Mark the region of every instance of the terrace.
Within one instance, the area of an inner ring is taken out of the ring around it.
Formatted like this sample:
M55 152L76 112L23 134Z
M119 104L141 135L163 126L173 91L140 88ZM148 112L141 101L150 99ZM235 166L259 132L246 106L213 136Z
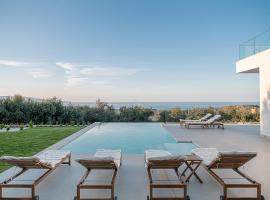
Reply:
M237 150L254 151L258 152L258 156L247 164L243 170L257 181L262 184L262 193L266 199L270 199L270 193L268 189L270 185L268 174L270 173L268 163L270 156L267 152L270 152L270 141L260 135L260 130L259 125L226 125L225 130L215 129L188 129L182 128L177 124L165 124L164 127L177 141L192 141L202 147L215 147L221 150ZM124 154L123 163L117 178L116 189L116 194L119 200L144 200L148 194L148 182L142 154ZM76 186L85 169L73 160L88 155L74 154L71 166L61 166L57 169L41 183L37 189L37 193L41 200L47 200L72 199L76 194ZM209 176L207 172L201 166L197 172L204 182L201 184L193 177L188 184L188 193L191 199L196 200L210 200L218 199L222 192L221 188L213 178ZM80 132L50 147L56 149L84 133ZM14 168L1 174L0 180L2 180L11 173L14 173ZM25 179L29 179L37 174L37 172L33 172L26 175ZM8 191L13 194L21 194L25 191ZM98 193L94 195L106 195L106 192ZM160 191L159 195L163 195L164 191ZM237 194L241 191L233 191ZM171 195L175 194L171 190ZM86 127L87 130L92 127Z

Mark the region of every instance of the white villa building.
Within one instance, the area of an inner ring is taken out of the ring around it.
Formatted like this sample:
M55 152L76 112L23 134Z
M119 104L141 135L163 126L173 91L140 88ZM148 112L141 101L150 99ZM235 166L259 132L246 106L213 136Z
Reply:
M240 45L239 54L240 52L240 60L236 62L236 73L259 73L260 85L260 117L261 115L260 129L261 135L270 137L270 30L267 31Z

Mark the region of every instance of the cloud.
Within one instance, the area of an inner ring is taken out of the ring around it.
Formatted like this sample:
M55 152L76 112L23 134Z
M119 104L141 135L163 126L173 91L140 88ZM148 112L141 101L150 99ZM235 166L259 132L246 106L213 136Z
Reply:
M77 75L90 76L128 76L133 75L143 70L141 69L132 68L112 67L107 67L95 65L87 64L76 63L62 62L56 62L55 65L65 70L66 74L71 74L76 73Z
M128 76L133 75L140 71L141 70L135 69L129 69L113 67L88 67L80 70L80 73L84 75L95 76Z
M12 60L0 60L0 66L16 67L27 66L27 65L31 65L31 63L29 62L24 62Z
M28 72L32 77L36 79L41 78L45 78L50 77L54 74L53 73L43 68L32 68L28 70Z
M71 86L71 87L75 86L79 86L85 84L87 80L87 78L81 77L68 77L67 80L67 86Z
M56 65L66 70L73 70L76 66L76 65L71 63L65 62L56 62Z
M50 77L54 74L52 72L46 69L43 62L26 62L15 60L1 60L0 58L0 66L11 67L17 69L15 70L20 70L31 75L34 79L40 78Z
M91 81L89 82L91 85L104 86L110 86L110 83L107 81Z
M99 86L97 87L106 86L110 86L110 82L106 81L98 80L92 80L86 77L78 77L74 76L76 77L69 76L68 78L67 76L67 86L71 87L82 86Z
M73 63L60 61L55 63L55 65L63 69L64 69L66 76L66 85L69 86L79 86L90 85L100 87L111 87L110 78L130 76L136 74L141 71L143 70L140 69L132 68L112 67L108 67L83 63Z

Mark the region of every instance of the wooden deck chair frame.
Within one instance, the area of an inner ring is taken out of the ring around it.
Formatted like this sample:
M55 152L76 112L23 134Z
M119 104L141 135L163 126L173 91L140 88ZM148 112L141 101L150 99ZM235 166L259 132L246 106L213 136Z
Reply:
M113 160L99 160L81 159L75 160L87 169L86 170L86 171L80 180L79 184L77 186L77 196L74 197L74 200L117 200L117 196L115 196L115 180L117 175L118 169L117 165L116 164ZM103 185L97 184L84 184L87 178L90 174L92 170L113 170L113 174L111 178L110 184ZM81 190L85 190L86 189L90 190L93 189L107 189L111 190L111 194L109 198L81 198ZM120 166L122 162L122 156L120 160Z
M206 121L213 116L212 115L211 113L208 113L199 119L195 120L181 119L180 118L179 122L181 126L185 124L187 122L202 122Z
M184 179L179 173L178 169L181 165L185 163L185 161L181 159L171 160L154 160L148 159L147 161L145 157L149 182L149 196L147 196L147 200L188 200L190 199L188 195L187 194L187 187L186 182ZM178 178L179 182L178 184L155 184L153 179L152 177L152 173L151 171L157 169L173 169L176 174ZM181 197L153 197L153 190L159 188L168 188L177 189L183 190L185 196Z
M188 122L190 123L185 123L185 128L190 128L190 126L201 126L203 128L210 128L212 125L212 127L216 127L219 128L224 129L224 124L220 122L206 123L208 122L191 122L193 123Z
M219 158L214 161L209 165L208 166L204 166L209 173L223 188L223 195L219 196L221 200L264 200L264 198L261 194L261 184L258 183L254 180L239 170L239 168L255 157L258 154L254 153L237 153L233 152L231 153L225 152L227 153L220 153L220 154ZM242 183L230 183L232 184L225 183L225 179L221 177L216 173L212 170L216 169L214 170L223 169L231 169L239 175L243 179L247 180L249 183L244 184ZM228 197L228 189L232 189L233 188L252 188L257 190L256 195L256 197Z
M35 190L39 183L40 183L61 164L66 164L70 165L71 163L71 155L70 153L61 159L61 161L52 168L50 166L40 162L36 162L20 160L8 161L9 164L16 166L21 168L21 170L0 184L0 200L38 200L40 196L36 195L36 194ZM47 169L47 171L40 176L30 184L23 184L9 183L30 169ZM3 189L6 188L21 188L30 189L31 191L31 197L3 197Z

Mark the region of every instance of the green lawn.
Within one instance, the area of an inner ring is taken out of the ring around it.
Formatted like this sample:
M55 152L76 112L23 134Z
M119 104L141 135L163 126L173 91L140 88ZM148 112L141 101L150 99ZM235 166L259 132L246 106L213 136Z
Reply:
M4 155L25 156L31 156L37 153L51 145L81 129L81 127L44 127L40 128L34 128L16 132L0 133L0 156ZM11 166L6 165L6 164L0 163L0 173Z

